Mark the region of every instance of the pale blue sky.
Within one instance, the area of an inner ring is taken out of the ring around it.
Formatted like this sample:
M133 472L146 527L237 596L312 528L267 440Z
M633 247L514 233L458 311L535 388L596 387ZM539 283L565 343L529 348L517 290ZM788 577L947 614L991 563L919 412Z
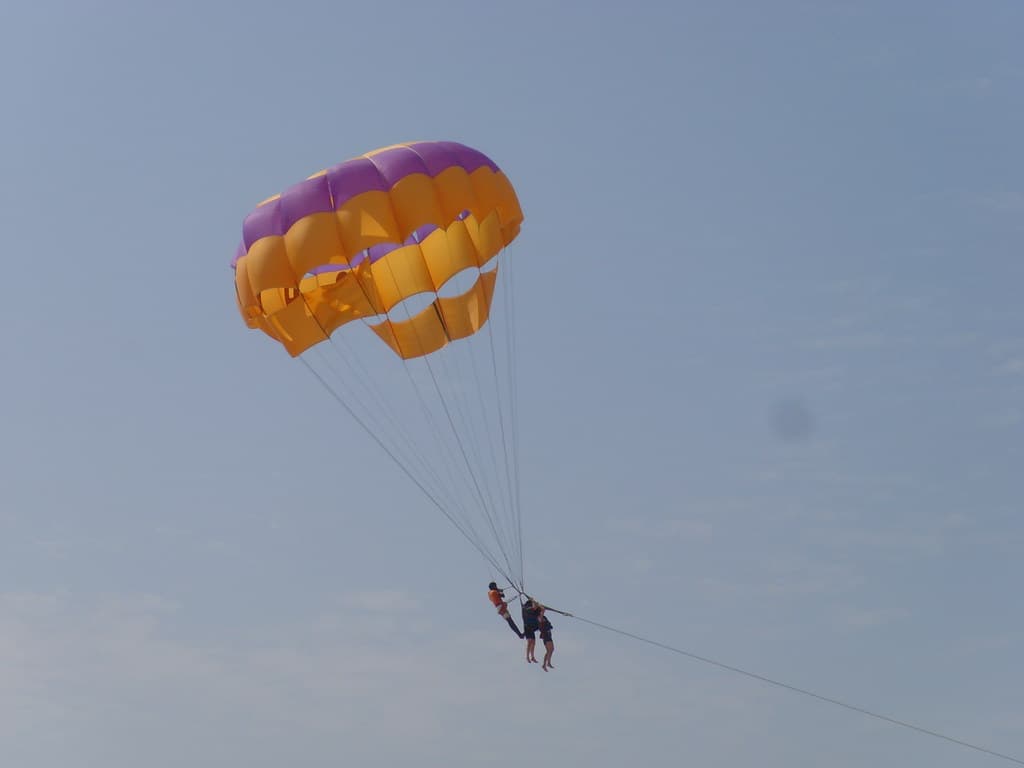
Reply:
M0 11L4 352L0 425L0 764L15 766L419 766L549 764L603 766L990 766L998 761L719 671L566 619L556 622L555 673L524 665L519 646L485 601L481 558L331 404L310 375L237 317L229 265L245 215L256 202L319 169L390 142L437 138L462 141L489 153L516 184L527 218L515 248L526 579L542 598L603 622L1024 758L1020 549L1024 546L1024 151L1024 10L1018 2L736 3L336 3L21 3Z

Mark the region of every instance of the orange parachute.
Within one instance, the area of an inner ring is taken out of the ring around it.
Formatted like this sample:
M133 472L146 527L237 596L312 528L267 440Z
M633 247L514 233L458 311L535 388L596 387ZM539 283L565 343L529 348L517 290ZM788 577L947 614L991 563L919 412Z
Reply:
M362 317L379 316L381 320L370 327L403 359L429 354L453 340L474 334L486 322L496 276L480 270L517 236L523 217L514 189L502 171L486 155L454 142L418 142L379 149L322 171L261 203L244 221L242 242L233 264L239 308L249 327L258 328L283 344L293 357L329 337L338 327ZM413 295L434 293L432 304L402 321L390 315L394 308ZM457 274L472 268L478 274L469 291L443 299L438 292Z

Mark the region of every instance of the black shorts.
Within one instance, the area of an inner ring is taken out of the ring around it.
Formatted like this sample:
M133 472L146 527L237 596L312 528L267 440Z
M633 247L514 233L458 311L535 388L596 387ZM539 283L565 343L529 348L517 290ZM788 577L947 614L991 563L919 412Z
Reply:
M535 632L537 631L533 629L525 630L523 634L525 639L534 640L536 639Z
M552 635L550 631L546 632L542 631L540 634L540 639L545 642L552 642Z

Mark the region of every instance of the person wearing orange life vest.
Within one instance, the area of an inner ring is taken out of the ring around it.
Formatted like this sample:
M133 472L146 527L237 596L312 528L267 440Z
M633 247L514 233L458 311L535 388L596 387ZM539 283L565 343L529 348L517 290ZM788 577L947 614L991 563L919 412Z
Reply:
M508 610L508 605L504 598L504 591L498 588L496 583L492 581L488 586L488 597L492 603L496 608L499 615L504 618L514 633L521 639L524 637L522 633L511 617Z

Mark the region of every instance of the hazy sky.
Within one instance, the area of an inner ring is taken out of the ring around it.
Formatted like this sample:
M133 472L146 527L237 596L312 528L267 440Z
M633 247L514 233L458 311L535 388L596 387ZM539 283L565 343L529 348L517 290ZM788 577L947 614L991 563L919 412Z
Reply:
M1000 761L743 678L565 618L556 620L555 672L524 664L521 646L486 603L484 562L327 397L307 371L237 316L229 263L252 205L313 172L384 144L450 138L488 152L515 183L527 218L515 249L526 580L542 599L580 615L1024 758L1022 551L1024 544L1024 53L1020 2L531 3L8 2L0 13L0 209L5 232L0 437L0 764L20 767L523 766L996 766Z

